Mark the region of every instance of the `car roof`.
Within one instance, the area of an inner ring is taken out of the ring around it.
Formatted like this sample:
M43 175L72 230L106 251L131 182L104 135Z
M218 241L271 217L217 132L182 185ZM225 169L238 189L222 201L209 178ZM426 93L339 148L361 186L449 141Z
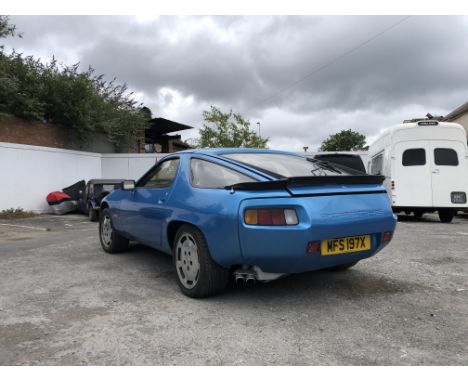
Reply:
M191 149L177 152L172 154L192 154L217 155L215 156L226 154L249 153L259 153L280 154L296 156L302 157L303 155L291 152L278 150L267 149L245 148L202 148L198 149Z

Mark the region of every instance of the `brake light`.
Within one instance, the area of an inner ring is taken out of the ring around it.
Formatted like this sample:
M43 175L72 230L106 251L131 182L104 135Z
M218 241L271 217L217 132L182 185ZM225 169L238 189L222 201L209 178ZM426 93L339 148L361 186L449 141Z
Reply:
M296 212L294 209L272 208L264 208L260 209L249 209L245 210L244 215L244 220L245 224L252 225L275 226L296 225L298 224L298 220Z
M385 233L384 231L383 238L383 242L387 243L392 239L393 233L392 231L386 231Z

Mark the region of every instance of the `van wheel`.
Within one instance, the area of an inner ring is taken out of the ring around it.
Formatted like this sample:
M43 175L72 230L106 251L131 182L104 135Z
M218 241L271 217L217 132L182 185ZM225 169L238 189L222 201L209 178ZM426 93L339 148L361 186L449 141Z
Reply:
M442 209L438 211L439 218L441 222L445 223L449 223L453 220L454 214L454 210L452 209Z
M417 218L423 218L421 217L425 214L421 211L414 211L414 216Z
M206 241L202 233L196 228L190 225L182 225L178 230L175 237L173 248L173 261L177 276L178 283L181 290L185 295L194 298L201 298L211 296L222 292L227 286L229 279L229 270L222 267L213 261L210 255Z

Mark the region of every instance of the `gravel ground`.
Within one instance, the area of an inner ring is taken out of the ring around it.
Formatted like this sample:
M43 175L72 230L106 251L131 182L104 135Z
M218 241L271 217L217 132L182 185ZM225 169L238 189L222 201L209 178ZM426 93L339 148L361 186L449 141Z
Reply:
M223 295L203 300L185 298L179 291L169 257L141 245L132 245L128 252L109 256L101 250L97 234L97 224L88 222L85 216L73 215L62 217L45 215L36 218L0 221L0 365L413 365L468 365L468 215L457 216L452 224L440 224L434 214L418 220L405 217L399 222L393 242L377 256L363 261L350 270L342 273L314 272L292 276L267 284L259 284L251 288L230 287Z

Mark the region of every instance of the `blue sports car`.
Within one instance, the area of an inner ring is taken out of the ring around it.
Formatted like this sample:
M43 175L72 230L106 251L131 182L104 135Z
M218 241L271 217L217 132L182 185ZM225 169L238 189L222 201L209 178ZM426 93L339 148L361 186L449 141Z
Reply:
M270 281L291 273L297 273L326 268L344 270L380 251L391 240L396 223L381 176L371 176L352 169L286 152L254 149L199 149L170 154L158 162L136 182L124 181L121 187L102 200L99 229L100 241L105 252L112 253L125 250L132 239L173 256L173 261L179 285L183 293L191 297L206 297L223 291L232 275L237 283L250 285L258 281Z

